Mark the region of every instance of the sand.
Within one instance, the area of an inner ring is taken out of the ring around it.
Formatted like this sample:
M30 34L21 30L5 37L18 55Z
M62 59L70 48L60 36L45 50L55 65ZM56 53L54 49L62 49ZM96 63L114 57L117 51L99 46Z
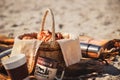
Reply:
M20 34L24 32L39 32L41 21L41 19L46 9L47 8L51 8L53 11L55 19L55 22L56 32L63 32L70 33L78 35L87 35L95 38L102 39L108 39L119 38L120 36L120 30L119 26L120 18L120 4L119 6L120 2L119 0L49 0L51 1L47 0L28 0L0 0L0 33L3 34L7 35L11 33L15 34L13 35L15 36ZM50 17L47 18L49 19L46 23L46 29L52 28L51 27L51 21Z

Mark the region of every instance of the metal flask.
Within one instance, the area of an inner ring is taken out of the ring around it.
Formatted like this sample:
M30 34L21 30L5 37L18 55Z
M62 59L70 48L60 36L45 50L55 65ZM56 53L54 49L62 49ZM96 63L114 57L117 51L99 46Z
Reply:
M80 47L82 52L82 56L86 58L99 58L101 50L101 46L96 45L87 43L80 43Z

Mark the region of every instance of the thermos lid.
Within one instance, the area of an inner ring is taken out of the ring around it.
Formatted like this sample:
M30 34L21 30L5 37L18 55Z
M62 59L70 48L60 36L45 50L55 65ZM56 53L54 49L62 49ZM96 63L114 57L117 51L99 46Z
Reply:
M88 48L89 44L85 43L80 43L80 46L81 50L85 50L85 52Z

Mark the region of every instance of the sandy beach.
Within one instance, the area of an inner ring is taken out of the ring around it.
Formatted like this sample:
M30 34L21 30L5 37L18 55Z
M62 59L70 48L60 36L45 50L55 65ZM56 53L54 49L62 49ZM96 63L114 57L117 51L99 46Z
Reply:
M18 0L0 0L0 33L3 34L7 35L13 33L14 36L18 35L25 32L37 32L39 31L42 17L46 8L51 8L53 11L55 18L56 32L63 32L80 35L87 35L96 38L104 39L108 39L119 38L120 36L120 30L119 26L120 18L120 4L119 6L120 2L119 0L84 0L49 0L51 1L45 0L44 1L42 0ZM49 16L48 18L49 19L46 23L46 29L47 29L51 28L51 24Z

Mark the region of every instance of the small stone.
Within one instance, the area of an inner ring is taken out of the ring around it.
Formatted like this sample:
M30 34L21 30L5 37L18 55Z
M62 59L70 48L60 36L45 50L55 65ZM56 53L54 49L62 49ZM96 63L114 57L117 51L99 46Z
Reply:
M17 24L13 24L12 27L17 27L18 25Z
M63 24L59 24L59 28L62 29L64 25Z
M111 24L111 22L110 21L106 21L102 24L106 26L107 26Z
M3 29L4 27L4 25L0 25L0 29Z

